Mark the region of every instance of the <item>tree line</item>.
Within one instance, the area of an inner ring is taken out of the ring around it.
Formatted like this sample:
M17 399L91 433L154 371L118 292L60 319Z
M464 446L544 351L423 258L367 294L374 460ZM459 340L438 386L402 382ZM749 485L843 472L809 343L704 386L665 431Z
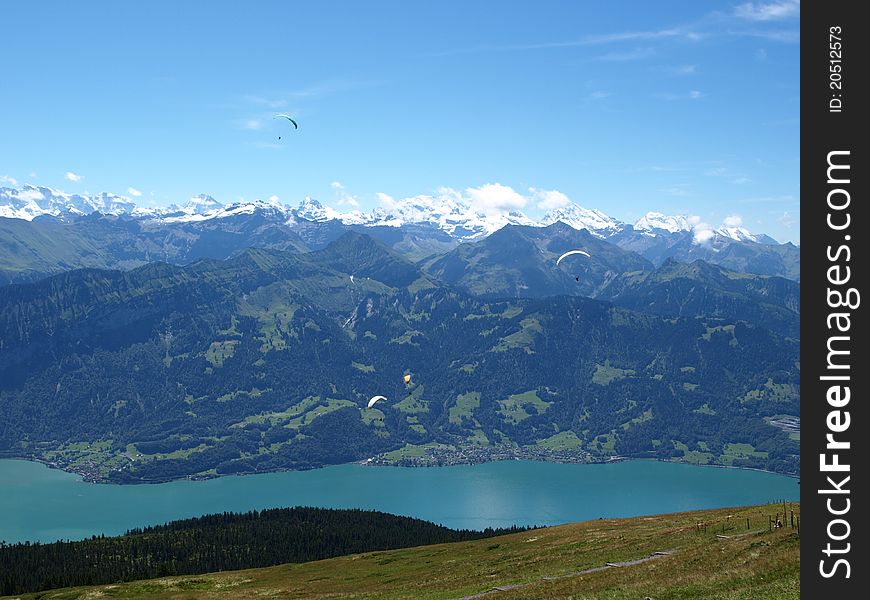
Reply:
M133 529L120 536L108 537L102 535L79 541L59 541L52 543L0 543L0 595L12 595L70 586L95 585L151 578L263 567L286 563L298 563L357 553L479 539L526 530L520 527L478 530L456 530L418 519L359 509L332 509L296 507L237 513L229 512L170 522L164 525Z

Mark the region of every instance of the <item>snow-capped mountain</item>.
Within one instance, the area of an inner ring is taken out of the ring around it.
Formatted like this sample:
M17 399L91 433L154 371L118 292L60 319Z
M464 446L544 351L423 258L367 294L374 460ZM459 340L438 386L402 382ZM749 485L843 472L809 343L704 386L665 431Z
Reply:
M672 233L683 231L691 231L693 227L689 221L688 217L682 215L670 216L657 212L649 212L632 225L634 230L643 232L649 235L655 235L656 231L666 231Z
M433 226L454 238L463 241L486 236L508 224L537 226L537 223L519 211L504 211L475 207L470 200L455 190L443 188L435 195L421 195L399 200L395 200L385 195L381 195L382 206L376 208L369 213L351 213L353 220L342 217L342 221L348 224L361 224L369 226L381 226L398 227L411 224L425 224Z
M367 219L365 215L359 211L353 211L346 213L342 213L328 206L324 206L317 200L306 196L305 198L293 212L294 216L299 219L315 222L324 222L332 220L338 220L346 224L366 224Z
M746 228L738 226L724 226L717 229L716 233L720 235L736 241L750 241L754 242L758 241L756 236L749 232Z
M0 217L14 218L30 220L42 215L61 217L68 215L83 215L98 211L105 214L119 214L130 213L136 208L134 203L126 197L104 192L95 196L86 196L67 193L47 187L25 184L20 189L10 188L0 188Z
M204 215L216 210L220 210L224 205L216 200L212 197L206 194L200 194L193 197L181 208L181 212L188 214L193 214Z
M578 230L585 229L594 236L603 239L610 237L621 231L625 228L625 224L596 209L588 209L572 203L567 206L552 210L546 214L542 220L541 224L546 226L559 221L565 223Z
M167 224L200 223L212 220L257 214L268 220L292 227L299 222L323 223L336 221L344 225L400 227L407 225L429 225L445 233L458 242L481 239L507 225L547 226L560 221L578 230L584 229L599 239L608 239L620 233L645 236L651 238L691 232L696 243L703 244L714 240L776 244L775 240L763 234L757 235L751 233L736 220L717 229L684 215L667 215L657 212L649 212L631 226L617 220L599 210L585 208L573 203L550 211L539 221L533 220L522 212L482 205L467 194L450 188L443 188L433 195L420 195L398 200L382 194L381 205L368 212L357 210L342 212L307 196L295 209L281 203L274 197L268 200L241 201L225 205L208 194L200 194L189 199L184 205L154 208L137 207L130 198L105 192L94 196L71 194L50 188L27 184L18 189L0 187L0 217L30 220L41 215L51 215L62 219L98 212L103 214L128 215L134 218L146 220L157 226L162 222Z

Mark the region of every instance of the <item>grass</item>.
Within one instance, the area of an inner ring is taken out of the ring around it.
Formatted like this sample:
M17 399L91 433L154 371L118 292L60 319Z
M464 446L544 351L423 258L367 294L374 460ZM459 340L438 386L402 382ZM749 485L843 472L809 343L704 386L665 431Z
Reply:
M539 398L536 391L532 390L521 394L515 394L510 396L506 399L497 401L501 408L497 412L502 416L504 421L515 424L532 416L532 413L528 412L527 408L533 410L536 415L544 414L553 402L547 402Z
M21 596L28 599L65 600L96 598L151 599L281 598L294 599L344 598L394 600L445 600L488 591L497 586L521 586L487 596L496 600L536 599L635 600L646 597L671 600L716 599L790 600L799 598L800 535L787 518L785 528L769 530L768 520L782 510L782 504L709 510L622 519L598 520L518 533L484 540L360 554L307 563L214 574L166 577L154 580L59 590ZM649 557L658 552L668 552L646 562L602 569L607 563L621 563ZM799 515L798 503L786 507Z
M500 343L489 351L496 352L503 352L515 348L521 348L529 354L535 353L532 349L536 337L543 332L543 328L540 322L541 315L536 314L523 319L520 323L521 330L501 338Z
M535 445L553 450L574 450L582 448L585 443L572 431L563 431L544 439L539 440Z
M449 409L449 423L460 425L464 419L471 421L474 419L473 414L474 410L480 406L480 392L471 392L458 395L454 406Z
M214 341L206 352L205 357L214 367L221 367L226 359L230 358L234 355L235 349L239 342L239 340L229 340L225 341Z
M304 425L308 424L316 418L325 414L346 406L356 406L351 401L330 398L326 398L326 405L322 404L320 396L309 396L297 403L290 406L285 410L280 412L267 412L247 417L242 421L230 427L244 427L250 424L261 424L268 423L272 426L283 424L286 428L297 429Z
M635 371L631 369L622 369L611 366L610 361L606 359L605 364L596 364L596 370L592 377L592 382L598 385L607 386L613 381L634 375Z

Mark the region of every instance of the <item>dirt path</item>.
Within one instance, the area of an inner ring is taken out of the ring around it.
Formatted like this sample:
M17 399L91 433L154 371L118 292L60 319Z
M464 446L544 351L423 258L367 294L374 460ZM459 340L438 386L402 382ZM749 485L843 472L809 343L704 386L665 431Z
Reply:
M471 600L488 596L501 592L508 591L529 586L542 581L554 581L578 576L598 572L608 569L625 567L637 565L669 555L674 551L668 550L666 551L657 551L648 556L630 561L618 562L609 562L602 566L579 571L572 572L558 576L548 576L532 581L520 584L515 584L496 586L486 591L471 595L464 596L454 600Z

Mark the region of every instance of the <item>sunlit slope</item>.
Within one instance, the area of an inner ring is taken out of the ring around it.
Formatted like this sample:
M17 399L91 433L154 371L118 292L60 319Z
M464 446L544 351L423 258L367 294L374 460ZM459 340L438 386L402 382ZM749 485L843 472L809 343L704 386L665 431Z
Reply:
M694 599L752 598L756 600L799 598L800 535L791 520L798 524L799 504L777 505L711 510L626 519L593 521L538 530L484 540L355 555L316 562L198 576L171 577L125 584L71 589L25 595L21 598L64 599L91 598L309 598L452 599L493 592L479 597L503 599L568 598L623 600L643 598ZM768 522L786 509L783 529L771 528Z

